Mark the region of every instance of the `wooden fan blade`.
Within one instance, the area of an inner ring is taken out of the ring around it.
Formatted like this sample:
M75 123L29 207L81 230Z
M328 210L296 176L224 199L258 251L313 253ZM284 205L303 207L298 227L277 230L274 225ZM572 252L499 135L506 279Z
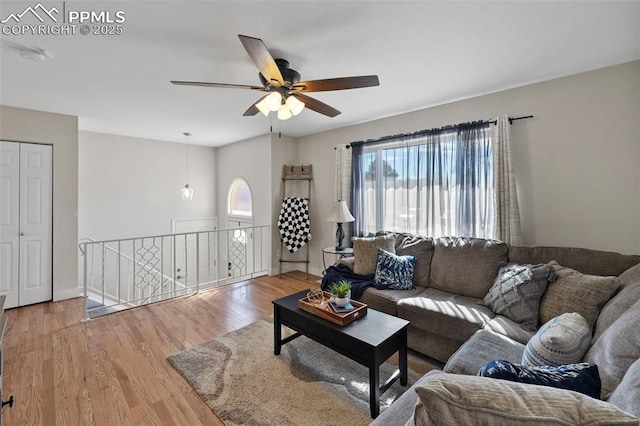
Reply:
M243 113L243 116L255 116L259 111L259 110L254 103Z
M261 90L265 90L265 88L261 86L244 85L236 84L217 83L201 82L179 81L171 81L172 84L176 85L195 86L208 87L229 88L244 89Z
M368 87L379 86L379 80L377 75L369 75L367 76L363 76L347 77L316 80L301 82L293 84L293 89L308 92L332 91L337 90L343 90Z
M276 81L280 86L284 85L284 80L278 67L266 46L261 39L242 35L238 35L238 36L250 58L251 58L267 81Z
M305 107L329 117L334 117L342 113L340 111L322 102L308 96L304 95L300 93L293 93L292 96L296 97L301 101L305 103Z
M256 105L264 99L264 98L269 95L266 95L262 97L247 109L243 114L243 116L254 116L260 111L257 107Z

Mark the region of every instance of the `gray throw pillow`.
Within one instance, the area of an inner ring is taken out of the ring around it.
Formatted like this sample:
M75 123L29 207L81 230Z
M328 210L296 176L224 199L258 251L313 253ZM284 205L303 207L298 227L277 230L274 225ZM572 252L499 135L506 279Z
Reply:
M539 323L543 324L564 313L576 312L582 315L590 326L593 327L602 306L608 301L619 286L619 278L614 276L600 276L584 274L569 268L559 265L555 260L548 263L553 266L557 277L555 281L549 284L541 300Z
M492 287L484 298L484 303L496 313L503 315L521 324L522 328L528 331L536 331L538 324L540 302L549 282L555 279L554 267L547 264L529 265L507 264L501 267Z
M353 272L360 275L369 275L375 273L377 260L378 249L380 248L388 252L395 254L395 235L381 235L383 236L371 237L353 237L352 240L354 256L354 261Z

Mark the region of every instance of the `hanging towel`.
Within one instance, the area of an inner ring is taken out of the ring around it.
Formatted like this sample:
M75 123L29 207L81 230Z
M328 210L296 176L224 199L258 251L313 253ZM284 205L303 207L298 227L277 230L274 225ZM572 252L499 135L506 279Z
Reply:
M306 244L311 239L309 213L308 206L309 200L301 197L288 197L283 199L282 206L278 221L278 226L283 242L290 253L294 253Z

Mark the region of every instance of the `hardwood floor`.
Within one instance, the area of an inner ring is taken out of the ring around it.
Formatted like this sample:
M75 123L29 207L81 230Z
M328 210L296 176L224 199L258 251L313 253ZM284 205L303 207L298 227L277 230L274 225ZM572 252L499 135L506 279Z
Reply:
M316 276L310 275L307 281L303 272L291 272L281 277L264 277L201 293L92 319L86 323L79 322L83 315L81 298L7 310L8 325L4 341L4 396L15 395L15 406L3 408L3 425L220 425L220 421L180 375L165 359L168 355L202 343L247 325L273 313L271 300L297 291L318 287Z

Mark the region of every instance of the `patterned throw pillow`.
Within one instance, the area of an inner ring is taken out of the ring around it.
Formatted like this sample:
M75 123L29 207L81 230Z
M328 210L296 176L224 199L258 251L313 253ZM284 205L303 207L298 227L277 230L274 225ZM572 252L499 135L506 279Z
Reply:
M391 253L395 253L395 235L381 235L383 236L371 237L353 237L352 239L354 258L353 272L360 275L369 275L374 273L376 269L377 255L378 248L381 248Z
M478 373L478 376L500 379L523 383L547 386L579 392L597 399L600 399L601 385L597 364L583 363L564 365L556 367L547 366L527 367L511 363L505 360L494 360L483 365Z
M589 327L593 326L599 314L601 307L609 300L620 284L618 277L612 276L604 276L588 275L560 265L555 260L548 263L554 267L557 277L554 283L549 284L545 293L541 300L540 311L540 323L544 324L551 319L568 312L576 312L582 315L588 323Z
M415 288L412 282L416 260L414 256L398 256L382 249L378 249L376 268L374 280L374 286L378 289L403 290L410 290Z
M530 265L506 264L501 267L492 287L484 298L484 303L496 313L503 315L521 324L522 328L528 331L536 331L538 323L540 301L549 282L555 279L554 267L546 264Z
M591 328L580 314L574 312L560 315L543 325L527 344L524 351L521 363L525 366L531 367L536 366L556 366L576 363L581 361L584 354L588 349L591 341Z

